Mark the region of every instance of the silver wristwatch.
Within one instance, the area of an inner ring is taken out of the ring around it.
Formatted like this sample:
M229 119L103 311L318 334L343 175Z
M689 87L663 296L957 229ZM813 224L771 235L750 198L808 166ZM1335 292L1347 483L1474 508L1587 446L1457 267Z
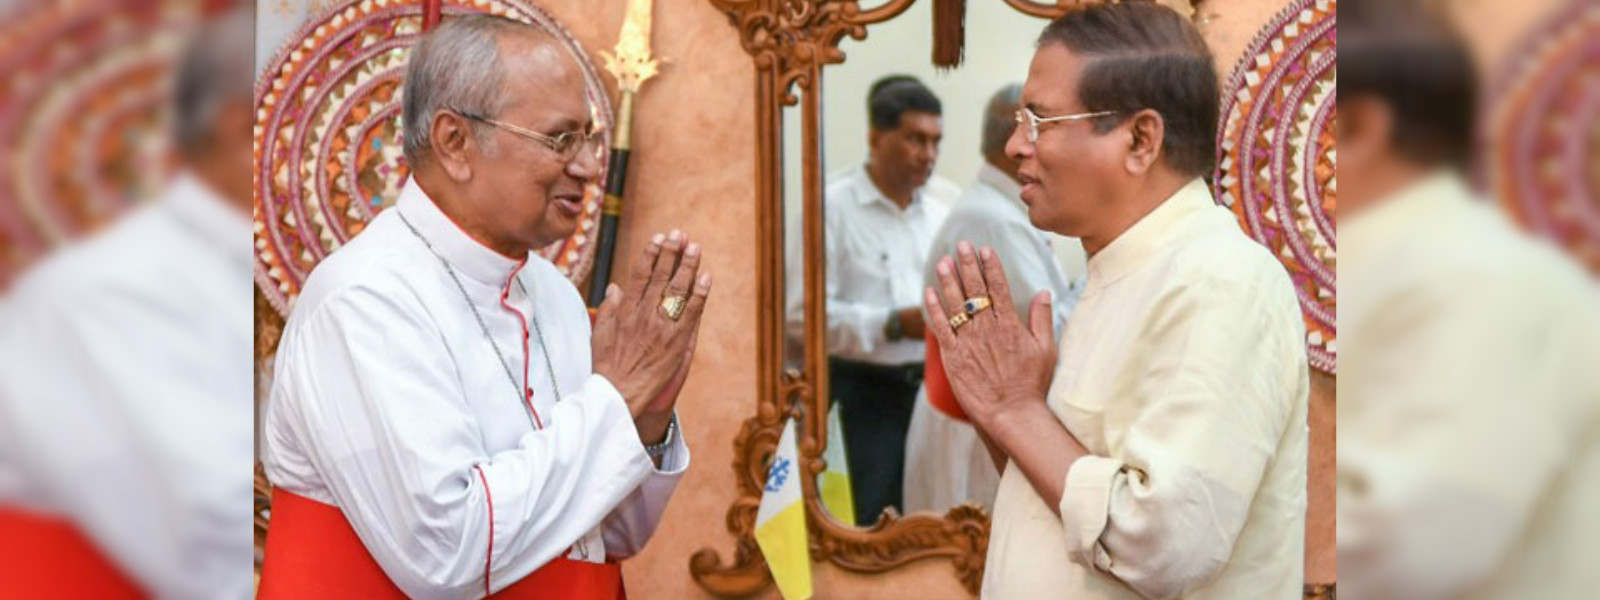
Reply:
M673 444L678 434L678 418L676 412L674 411L663 440L659 444L646 445L645 449L648 455L653 459L658 459L662 457Z

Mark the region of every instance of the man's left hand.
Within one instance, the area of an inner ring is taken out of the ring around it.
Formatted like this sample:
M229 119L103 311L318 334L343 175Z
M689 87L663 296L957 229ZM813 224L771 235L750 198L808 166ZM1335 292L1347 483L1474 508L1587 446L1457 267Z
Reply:
M940 346L943 364L957 402L979 427L986 430L1006 414L1024 415L1043 406L1055 366L1057 350L1054 340L1049 291L1042 291L1032 300L1027 324L1020 321L999 259L989 247L977 253L967 241L959 243L956 260L943 256L937 266L940 289L927 288L924 300L929 316L925 326L932 330ZM968 300L990 303L987 308L969 313L965 306ZM951 318L964 313L968 322L953 327Z

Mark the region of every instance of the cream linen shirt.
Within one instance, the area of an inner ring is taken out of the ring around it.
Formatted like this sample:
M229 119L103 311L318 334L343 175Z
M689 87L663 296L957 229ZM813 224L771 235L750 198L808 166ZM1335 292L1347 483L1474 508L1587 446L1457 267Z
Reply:
M1474 198L1460 177L1440 172L1341 222L1339 330L1343 344L1338 413L1338 556L1341 593L1370 600L1463 598L1504 600L1594 598L1600 583L1600 367L1600 302L1587 275L1553 248L1520 234L1493 205Z
M1089 259L1087 286L1061 337L1058 363L1047 401L1056 418L1091 452L1070 466L1057 517L1014 464L1006 467L997 497L982 596L1003 599L1067 598L1075 600L1183 597L1196 600L1295 599L1302 595L1306 478L1308 376L1303 327L1293 288L1283 266L1264 248L1244 235L1228 210L1216 205L1202 180L1193 181Z

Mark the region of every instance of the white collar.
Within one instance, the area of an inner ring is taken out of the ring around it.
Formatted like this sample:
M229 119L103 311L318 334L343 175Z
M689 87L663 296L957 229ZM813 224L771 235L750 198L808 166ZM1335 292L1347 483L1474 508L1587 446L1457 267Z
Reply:
M1345 245L1339 256L1339 266L1345 268L1364 266L1371 256L1386 249L1388 245L1427 220L1446 212L1454 204L1466 204L1473 201L1473 194L1461 176L1449 170L1440 170L1414 181L1356 214L1341 217L1338 224L1338 235Z
M1196 178L1181 188L1088 259L1088 279L1102 287L1133 271L1151 257L1168 248L1172 240L1190 219L1204 209L1216 206L1210 190L1203 179Z
M864 206L877 202L899 213L902 209L887 197L872 179L868 168L864 163L856 174L855 189L855 197L859 204ZM923 203L921 202L924 186L913 191L911 201L903 210L909 212L919 208Z
M174 176L167 189L166 202L172 215L207 243L216 247L231 261L250 266L254 260L254 255L251 247L241 241L249 238L253 226L251 220L240 210L232 206L222 196L193 173L182 169Z
M528 259L514 260L487 247L468 234L441 210L413 178L406 182L394 207L405 220L410 223L440 257L467 276L487 285L503 288L514 274L526 263Z

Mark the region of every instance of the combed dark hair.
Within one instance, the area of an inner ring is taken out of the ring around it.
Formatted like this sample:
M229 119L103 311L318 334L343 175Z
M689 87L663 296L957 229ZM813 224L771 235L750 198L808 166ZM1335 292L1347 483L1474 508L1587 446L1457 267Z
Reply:
M1479 79L1463 40L1443 17L1415 0L1348 0L1339 7L1340 30L1339 57L1340 101L1371 96L1388 105L1393 113L1392 144L1402 156L1426 166L1465 166L1470 160L1478 105Z
M904 112L914 111L937 115L942 115L942 104L932 91L914 77L907 75L891 75L878 79L868 90L868 109L871 127L878 130L897 129L900 125L901 117Z
M1210 173L1215 160L1216 130L1219 113L1220 92L1212 57L1197 29L1175 10L1148 0L1127 0L1117 3L1096 3L1074 8L1047 26L1037 41L1040 48L1056 43L1087 59L1078 84L1079 99L1089 112L1114 111L1118 114L1095 120L1096 130L1103 133L1143 109L1151 109L1163 116L1165 132L1162 150L1168 164L1184 174L1198 176Z

